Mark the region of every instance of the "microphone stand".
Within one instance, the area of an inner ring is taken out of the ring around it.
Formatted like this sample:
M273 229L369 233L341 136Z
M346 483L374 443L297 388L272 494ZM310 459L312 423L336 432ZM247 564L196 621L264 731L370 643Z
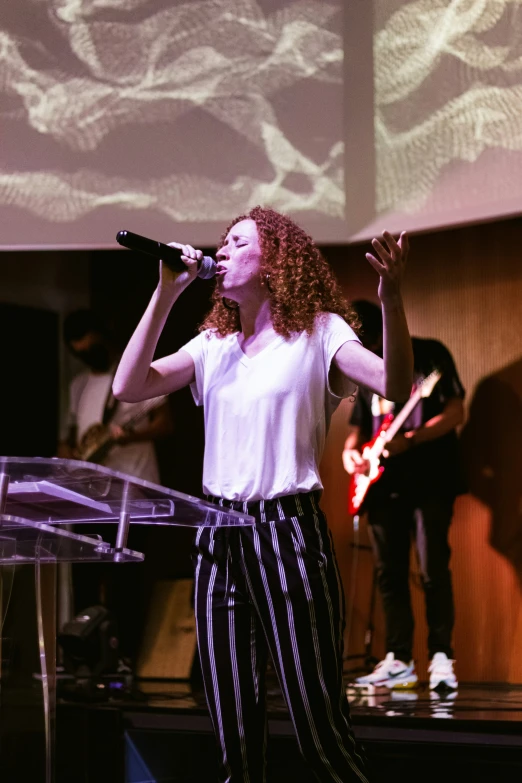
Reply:
M343 668L343 674L357 674L370 672L379 661L372 653L372 648L374 632L374 615L377 587L377 569L374 563L367 622L364 639L364 652L350 654L343 656L343 662L362 659L362 664L348 669ZM356 580L359 550L372 551L372 546L360 543L360 517L357 513L353 518L353 526L354 538L350 545L353 550L351 582L347 626L347 636L349 644L352 629L353 611L356 588Z

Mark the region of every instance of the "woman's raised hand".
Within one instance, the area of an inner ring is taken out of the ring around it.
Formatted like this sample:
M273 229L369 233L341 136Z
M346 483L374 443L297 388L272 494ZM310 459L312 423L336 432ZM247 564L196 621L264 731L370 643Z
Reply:
M380 277L378 293L381 301L388 298L395 298L400 295L400 290L409 248L409 241L406 232L402 232L397 241L389 232L384 231L381 240L376 238L372 239L372 246L377 256L370 253L365 254L367 259L378 273Z

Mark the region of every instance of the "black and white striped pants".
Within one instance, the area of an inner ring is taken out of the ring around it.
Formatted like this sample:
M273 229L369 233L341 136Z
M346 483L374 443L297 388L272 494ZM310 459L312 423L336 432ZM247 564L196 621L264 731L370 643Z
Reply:
M342 678L342 640L344 621L344 598L331 538L325 518L317 504L318 492L247 503L209 498L228 507L247 512L256 518L255 526L240 528L199 528L195 543L195 606L200 658L207 699L220 752L219 781L239 783L261 783L265 778L266 721L264 675L269 650L294 725L301 753L320 781L367 781L365 762L354 740Z

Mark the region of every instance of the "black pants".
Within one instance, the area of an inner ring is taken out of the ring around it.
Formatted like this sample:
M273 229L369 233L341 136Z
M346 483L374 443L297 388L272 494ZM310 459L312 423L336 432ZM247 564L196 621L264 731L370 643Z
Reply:
M394 653L396 658L408 662L412 657L414 622L411 604L409 576L411 539L413 534L416 545L419 567L425 596L428 631L428 651L430 658L437 652L444 652L449 658L453 657L451 642L454 619L454 609L451 574L449 564L451 551L448 542L448 532L452 517L454 498L432 498L416 503L403 497L392 497L383 502L369 504L368 517L377 567L379 584L385 614L387 651Z
M224 781L259 783L265 780L265 753L267 734L264 679L268 653L271 657L294 725L301 752L319 781L366 781L365 764L353 736L342 676L342 644L344 620L344 599L329 531L324 516L317 506L318 493L310 493L245 504L212 498L215 502L250 513L258 520L253 528L199 528L195 544L195 603L199 652L207 699L220 752L219 780Z

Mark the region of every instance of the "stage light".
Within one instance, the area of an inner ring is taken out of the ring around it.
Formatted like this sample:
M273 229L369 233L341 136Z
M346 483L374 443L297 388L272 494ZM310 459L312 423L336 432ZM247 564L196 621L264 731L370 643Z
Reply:
M81 611L72 620L65 624L61 632L58 636L58 641L63 651L63 660L65 671L77 677L96 677L106 673L115 673L118 668L119 640L115 621L107 609L102 606L93 606Z

